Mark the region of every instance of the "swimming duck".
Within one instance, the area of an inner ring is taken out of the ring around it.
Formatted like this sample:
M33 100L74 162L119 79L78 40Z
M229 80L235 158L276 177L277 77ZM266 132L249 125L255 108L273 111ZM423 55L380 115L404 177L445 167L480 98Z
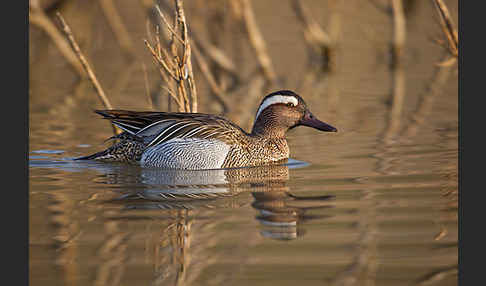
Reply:
M214 115L197 113L153 112L144 112L120 110L96 110L96 112L124 131L110 138L119 140L115 144L103 151L87 156L76 158L76 160L96 160L135 163L145 167L157 167L171 169L180 169L195 170L229 168L281 164L289 158L289 148L285 136L287 131L300 125L307 126L326 132L337 132L336 128L319 120L310 112L302 98L291 90L280 90L269 94L263 99L256 113L255 119L251 133L247 133L241 128L224 117Z

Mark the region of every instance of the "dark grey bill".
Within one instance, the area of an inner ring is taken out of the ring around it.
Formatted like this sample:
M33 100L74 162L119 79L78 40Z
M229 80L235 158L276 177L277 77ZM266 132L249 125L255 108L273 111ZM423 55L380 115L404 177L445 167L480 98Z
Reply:
M321 121L314 116L313 116L311 112L307 111L304 116L300 121L300 125L308 126L322 131L329 132L337 132L336 128L326 123Z

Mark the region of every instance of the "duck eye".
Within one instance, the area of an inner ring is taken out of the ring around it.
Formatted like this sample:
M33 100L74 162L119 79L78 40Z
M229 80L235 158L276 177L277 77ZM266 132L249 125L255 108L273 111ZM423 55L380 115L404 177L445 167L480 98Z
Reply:
M294 104L292 102L288 102L287 105L289 107L294 107Z

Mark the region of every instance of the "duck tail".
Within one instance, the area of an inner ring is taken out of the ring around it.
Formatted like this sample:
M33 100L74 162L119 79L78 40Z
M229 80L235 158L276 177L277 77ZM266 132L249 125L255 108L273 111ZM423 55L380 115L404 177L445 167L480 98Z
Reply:
M74 158L74 160L94 160L98 159L103 158L107 155L108 155L109 151L108 148L107 150L101 151L90 155Z

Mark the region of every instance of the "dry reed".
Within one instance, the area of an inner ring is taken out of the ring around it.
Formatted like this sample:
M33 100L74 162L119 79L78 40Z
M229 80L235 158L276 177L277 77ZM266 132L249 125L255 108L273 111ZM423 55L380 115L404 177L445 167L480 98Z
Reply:
M76 41L70 28L62 16L58 11L56 15L59 20L63 30L72 48L82 65L82 66L87 74L89 79L93 85L97 93L98 97L106 109L113 109L112 105L107 97L95 75L94 71L93 71L85 57L81 51ZM122 131L113 125L111 125L113 129L115 135L120 133Z
M406 21L404 12L403 8L403 4L402 0L391 0L391 8L393 20L393 38L391 46L391 52L392 58L391 63L393 67L400 65L403 51L405 45L406 37Z
M106 96L93 71L85 57L81 51L74 37L70 28L62 16L58 11L56 15L60 22L64 32L71 46L82 65L87 74L89 78L96 90L100 100L107 109L113 109L111 104L109 100Z
M250 43L256 54L257 59L260 66L266 79L272 83L277 80L277 76L270 57L267 50L263 35L262 34L256 21L256 17L255 17L251 3L251 0L239 0L239 4L241 9L243 19L248 35Z
M312 16L309 10L301 0L293 0L291 3L297 17L297 20L302 24L304 33L304 39L308 46L310 47L311 51L317 54L321 57L322 67L323 71L331 71L335 69L336 62L335 61L335 48L337 35L338 33L331 34L322 29L316 20ZM333 25L334 29L333 31L337 31L337 25ZM334 23L337 23L334 18Z
M32 0L29 7L29 22L36 25L40 28L51 38L53 42L66 60L73 68L77 72L80 77L87 77L81 64L78 60L74 52L70 47L66 39L64 39L62 35L55 25L45 13L39 5L39 2Z
M135 51L132 40L117 9L114 4L112 0L100 0L99 3L110 26L120 46L124 52L127 58L131 59L134 57Z
M156 7L158 13L164 25L169 31L171 36L169 42L163 48L161 44L160 33L157 31L152 43L145 39L145 44L152 55L155 63L159 66L159 70L162 78L167 84L165 88L168 92L169 96L176 102L179 112L197 112L197 92L192 68L191 57L192 52L182 0L174 0L176 14L174 18L174 23L172 27L158 5Z
M217 82L210 68L208 63L198 48L197 45L193 45L194 55L199 68L200 68L202 73L209 85L211 89L216 100L221 104L223 108L223 112L227 112L228 110L229 103L224 94L223 90Z
M440 16L441 22L441 26L446 37L448 42L448 50L451 55L456 58L458 57L458 44L459 46L458 34L454 24L447 7L442 0L431 0L437 9Z

